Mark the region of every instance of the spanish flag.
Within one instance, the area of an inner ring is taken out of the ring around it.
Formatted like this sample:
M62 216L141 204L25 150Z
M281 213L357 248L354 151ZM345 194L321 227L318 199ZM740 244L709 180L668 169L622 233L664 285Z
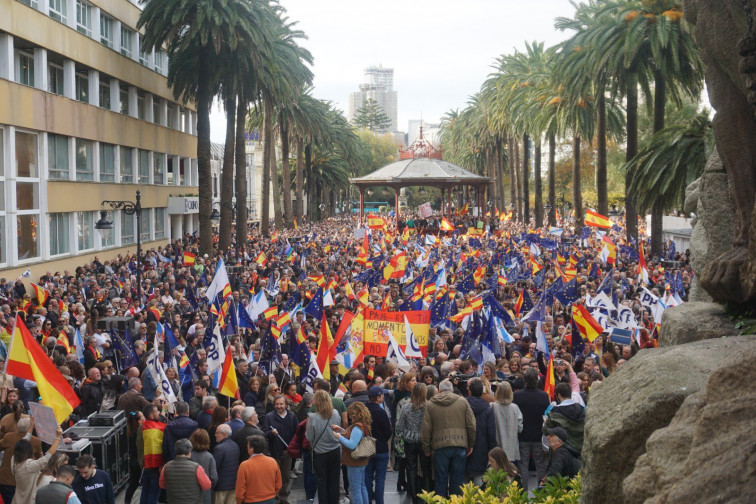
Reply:
M71 353L71 347L69 343L68 338L65 333L61 332L58 337L57 340L57 344L64 347L66 349L66 353L69 354Z
M499 274L498 277L497 282L499 286L506 286L508 281L507 282L507 277L504 275Z
M330 380L330 368L329 364L330 360L330 346L332 342L332 338L330 329L324 311L320 329L320 340L316 356L316 362L325 380Z
M218 392L223 395L240 399L240 395L236 373L233 363L233 356L231 351L226 351L225 358L223 365L218 387Z
M464 318L472 314L473 310L471 305L464 308L454 315L449 318L453 322L458 323L463 322Z
M585 215L585 222L586 226L599 227L597 228L608 229L612 227L612 221L607 217L587 209L586 208Z
M478 296L473 299L472 300L470 305L474 311L482 310L483 306L483 302L481 296Z
M548 393L551 399L554 400L555 381L554 374L553 358L549 358L548 368L547 373L545 377L545 382L544 391Z
M21 318L17 316L14 334L8 356L6 369L7 373L17 377L35 381L41 397L41 403L54 409L57 422L63 423L81 402L72 388L38 343L34 339L24 324Z
M263 312L263 316L265 320L269 320L277 316L278 312L278 306L274 306L267 309Z
M346 282L345 287L345 291L347 298L351 301L352 301L357 299L353 290L349 282Z
M443 231L453 231L456 229L455 228L452 223L445 218L442 218L441 221L440 229Z
M45 288L38 285L32 282L31 285L36 297L38 302L38 306L44 306L46 302L50 295L50 294Z
M162 448L164 436L164 431L167 424L158 421L144 420L141 427L142 431L142 436L144 443L144 458L143 460L145 469L158 468L162 466L164 461L163 457Z
M313 275L306 277L310 280L314 282L320 287L325 287L326 284L325 277L322 275L311 276Z
M190 252L184 252L183 255L183 266L191 266L195 264L196 256L196 255Z
M359 302L364 305L368 305L369 301L369 289L367 284L366 283L363 287L357 294Z
M518 298L515 303L514 308L516 315L520 316L519 315L521 309L524 301L523 295L523 291L521 290L519 294Z
M262 251L261 250L255 258L255 262L260 266L264 267L267 263L268 261L266 256L264 252Z
M367 217L368 227L371 229L383 229L386 225L385 219L382 217L370 214Z
M602 326L597 322L583 305L573 305L572 310L573 319L582 337L586 338L592 343L604 330Z

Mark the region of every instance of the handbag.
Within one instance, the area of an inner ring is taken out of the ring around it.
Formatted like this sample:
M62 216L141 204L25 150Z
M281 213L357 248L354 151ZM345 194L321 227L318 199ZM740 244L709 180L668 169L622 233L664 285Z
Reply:
M376 454L376 442L375 438L365 435L363 435L358 444L356 448L350 454L353 459L358 460L366 459L372 457Z

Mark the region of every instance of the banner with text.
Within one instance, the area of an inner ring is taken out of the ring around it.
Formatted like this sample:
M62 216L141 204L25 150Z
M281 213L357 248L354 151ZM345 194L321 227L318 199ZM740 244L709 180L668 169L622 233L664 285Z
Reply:
M423 356L427 356L427 349L429 333L430 311L410 311L398 312L380 311L367 308L364 312L364 346L363 351L364 355L386 356L389 338L391 334L404 352L406 345L406 332L404 318L406 316L421 352Z

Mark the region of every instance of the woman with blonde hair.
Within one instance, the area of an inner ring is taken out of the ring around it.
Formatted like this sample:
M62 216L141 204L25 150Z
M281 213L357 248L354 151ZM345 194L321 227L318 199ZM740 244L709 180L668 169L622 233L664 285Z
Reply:
M324 390L317 390L314 395L313 406L314 412L309 413L305 436L311 445L312 460L303 460L303 463L311 465L317 481L318 502L322 504L339 504L340 461L340 443L331 435L326 432L331 431L334 426L340 427L342 417L334 407L330 395Z
M506 381L502 381L498 385L496 390L495 401L492 405L496 430L496 438L498 446L502 448L505 452L509 461L518 461L520 452L519 447L518 434L523 430L523 416L518 406L513 403L513 392L510 383Z
M371 435L372 416L366 406L360 402L354 402L346 409L351 422L346 430L339 426L332 426L333 437L340 442L344 449L341 455L341 463L347 467L347 474L350 488L351 504L370 504L365 479L365 468L369 462L369 458L356 459L352 457L352 452L356 449L363 437Z

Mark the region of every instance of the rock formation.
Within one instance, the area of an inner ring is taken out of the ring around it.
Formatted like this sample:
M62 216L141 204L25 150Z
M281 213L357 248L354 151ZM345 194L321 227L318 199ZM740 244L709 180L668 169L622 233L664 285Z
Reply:
M695 34L706 69L706 82L710 101L716 112L713 121L713 126L717 148L729 181L730 193L734 207L734 235L733 248L708 264L702 274L701 282L705 289L719 302L731 301L746 304L756 304L756 120L753 107L749 103L746 96L746 77L739 72L740 57L738 53L738 43L747 33L748 21L742 0L685 0L684 5L685 18L695 25ZM756 6L756 0L748 0L752 8Z

